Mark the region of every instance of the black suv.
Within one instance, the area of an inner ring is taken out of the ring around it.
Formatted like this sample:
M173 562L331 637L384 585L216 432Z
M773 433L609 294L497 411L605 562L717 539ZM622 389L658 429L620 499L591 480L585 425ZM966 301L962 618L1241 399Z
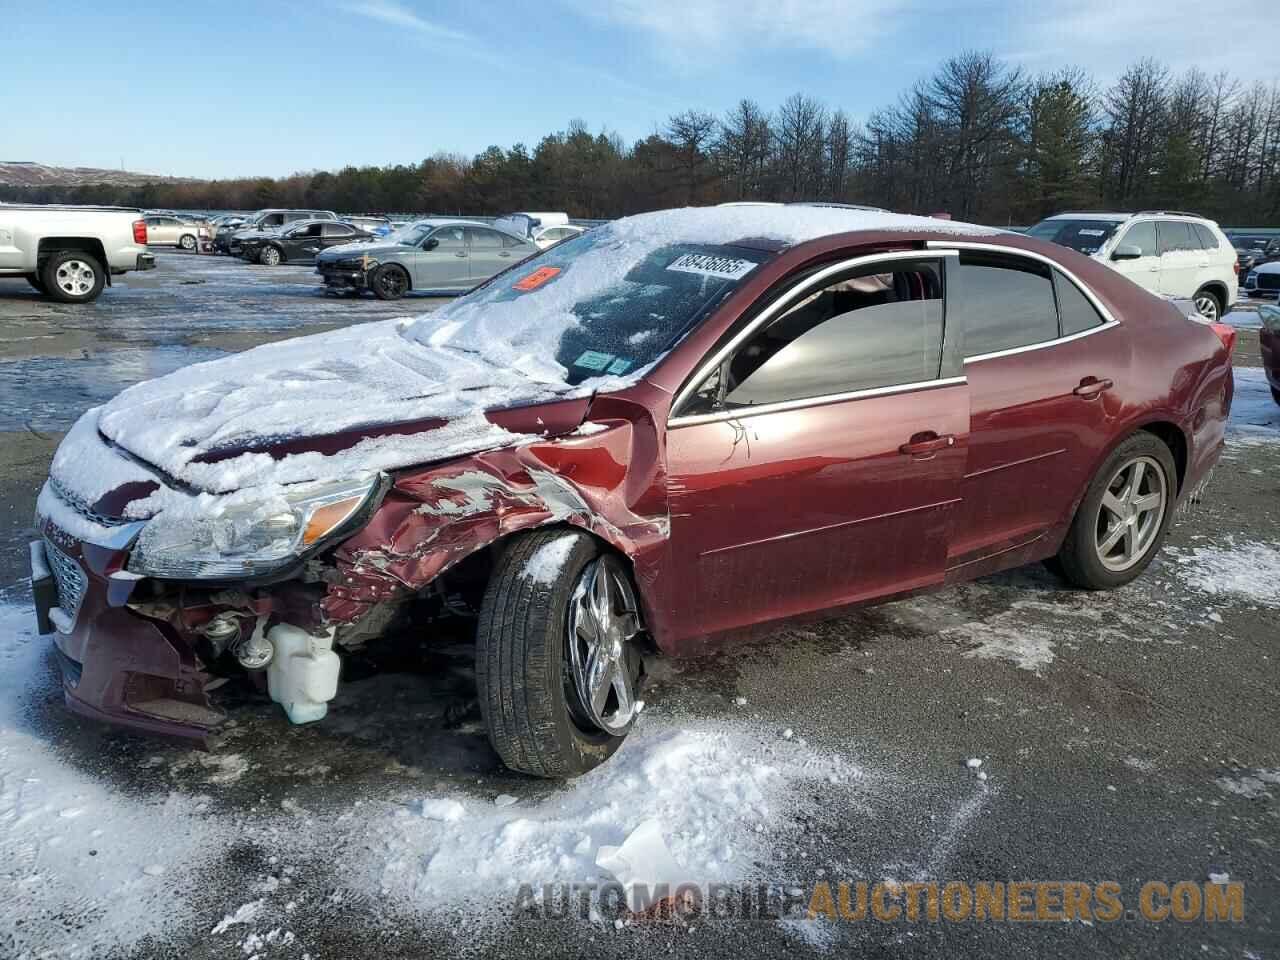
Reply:
M239 254L244 260L269 266L289 262L313 263L320 251L331 247L373 238L375 234L344 222L324 219L301 221L277 231L260 233L242 239Z

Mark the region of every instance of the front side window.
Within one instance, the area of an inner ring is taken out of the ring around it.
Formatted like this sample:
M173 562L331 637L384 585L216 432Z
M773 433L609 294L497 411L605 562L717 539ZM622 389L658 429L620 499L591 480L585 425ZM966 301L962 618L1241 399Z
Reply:
M1140 250L1142 256L1159 256L1155 224L1153 221L1145 221L1133 225L1121 238L1118 245L1133 246Z
M1050 341L1058 337L1058 318L1050 269L1044 264L1020 258L961 253L957 288L948 294L951 321L963 324L966 356L973 357Z
M941 265L937 260L897 261L864 267L803 297L747 340L700 387L685 413L695 414L808 399L934 380L940 375L943 335L943 290Z
M453 253L465 250L464 230L460 227L445 227L437 230L431 235L431 239L435 240L436 244L433 250L437 252L443 251Z

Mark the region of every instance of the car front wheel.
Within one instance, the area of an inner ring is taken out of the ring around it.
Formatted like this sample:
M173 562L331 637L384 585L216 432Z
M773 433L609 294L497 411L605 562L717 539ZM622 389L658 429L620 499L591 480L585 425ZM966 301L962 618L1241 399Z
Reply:
M373 273L369 281L370 287L378 298L384 300L394 300L399 299L405 295L409 288L409 278L404 269L394 264L387 264L378 267Z
M274 266L279 265L282 259L281 253L279 249L273 246L265 246L260 252L258 258L260 264L268 266Z
M606 761L620 746L642 708L637 696L645 672L637 640L641 632L640 611L625 563L584 532L562 529L526 533L512 541L497 563L482 605L477 635L476 670L479 702L493 747L507 767L539 777L564 778L578 776Z
M1141 431L1123 441L1101 466L1081 503L1054 565L1071 583L1086 589L1109 589L1128 583L1142 573L1158 552L1170 521L1177 491L1177 473L1168 447L1155 435Z

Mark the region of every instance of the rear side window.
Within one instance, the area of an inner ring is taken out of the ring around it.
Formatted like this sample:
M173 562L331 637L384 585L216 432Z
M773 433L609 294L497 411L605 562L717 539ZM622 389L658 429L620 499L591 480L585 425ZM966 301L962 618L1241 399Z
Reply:
M1158 226L1159 247L1161 253L1200 250L1200 243L1188 223L1180 221L1161 222Z
M1058 318L1050 267L1033 261L1010 258L961 255L957 288L948 294L951 321L963 324L966 356L973 357L1053 340L1058 337Z
M467 228L466 231L469 236L472 249L480 252L502 249L502 236L494 231L481 229Z
M1192 224L1193 228L1197 235L1200 241L1201 247L1206 250L1214 250L1219 249L1220 245L1218 240L1211 229L1201 224Z
M1157 241L1155 224L1150 220L1133 225L1120 239L1117 245L1130 245L1139 248L1144 256L1157 256L1159 252Z
M943 306L941 268L937 260L899 261L868 267L801 299L750 338L702 388L694 412L706 412L719 406L733 408L792 401L935 380L940 372L943 335Z
M1068 336L1088 330L1103 324L1103 318L1082 291L1059 271L1053 270L1053 278L1057 298L1062 336Z

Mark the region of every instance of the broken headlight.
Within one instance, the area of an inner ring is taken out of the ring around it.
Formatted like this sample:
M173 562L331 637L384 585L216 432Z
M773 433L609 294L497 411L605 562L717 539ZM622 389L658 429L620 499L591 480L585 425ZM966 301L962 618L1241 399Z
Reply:
M264 575L286 566L335 535L352 529L352 523L384 490L382 476L368 480L302 484L261 500L235 503L206 512L165 510L147 522L132 550L126 569L138 574L171 579L230 579Z

